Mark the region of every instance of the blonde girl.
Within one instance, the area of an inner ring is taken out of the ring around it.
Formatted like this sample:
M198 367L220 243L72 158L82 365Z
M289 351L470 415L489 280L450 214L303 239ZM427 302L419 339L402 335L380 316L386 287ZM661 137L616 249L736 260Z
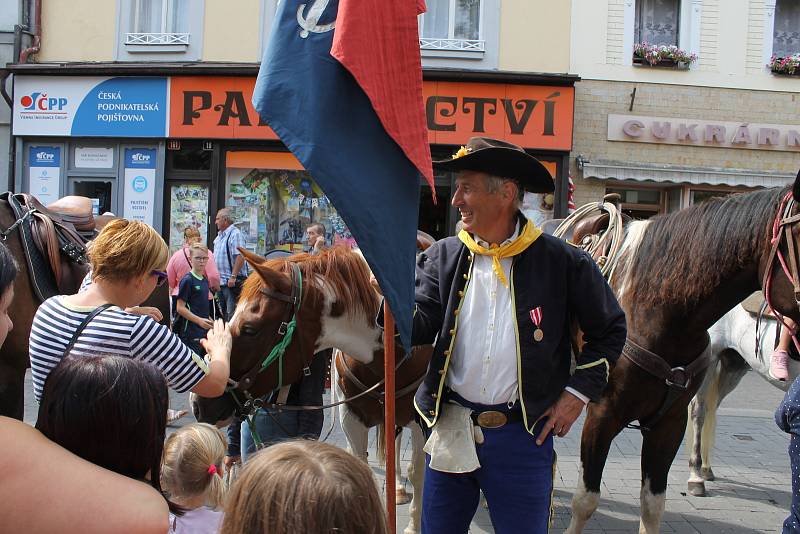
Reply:
M222 434L216 427L202 423L194 423L181 428L167 438L164 448L161 472L161 485L171 501L185 509L185 513L179 516L170 515L170 533L186 533L209 534L218 532L222 518L222 506L224 498L223 469L223 460L227 447L226 441Z

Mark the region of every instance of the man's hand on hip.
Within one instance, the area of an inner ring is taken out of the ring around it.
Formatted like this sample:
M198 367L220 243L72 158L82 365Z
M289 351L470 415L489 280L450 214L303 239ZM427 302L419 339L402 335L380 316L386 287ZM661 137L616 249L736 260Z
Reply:
M566 436L574 423L580 415L585 405L583 401L568 391L564 391L553 405L545 411L539 419L546 418L546 421L542 430L536 441L537 445L541 445L547 437L551 431L556 435L560 437Z
M236 282L236 277L232 275L232 276L228 278L227 283L226 282L227 287L232 288L235 286Z

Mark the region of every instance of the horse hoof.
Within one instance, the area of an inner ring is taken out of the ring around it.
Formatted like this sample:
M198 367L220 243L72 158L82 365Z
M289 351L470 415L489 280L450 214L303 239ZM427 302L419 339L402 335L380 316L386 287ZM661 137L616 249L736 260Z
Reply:
M409 503L412 499L412 495L407 492L404 488L397 488L396 491L396 505L400 505Z
M715 476L713 471L710 467L708 468L702 468L701 471L701 475L705 481L713 481L715 480Z
M706 496L706 491L705 487L704 482L688 482L688 491L690 495L698 497L702 497Z

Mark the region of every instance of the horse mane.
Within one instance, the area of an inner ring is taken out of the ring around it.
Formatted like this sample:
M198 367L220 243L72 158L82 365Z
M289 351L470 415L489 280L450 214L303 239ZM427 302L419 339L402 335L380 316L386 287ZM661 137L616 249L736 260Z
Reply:
M337 246L323 250L318 256L305 253L295 254L284 258L267 260L264 266L288 275L291 263L297 264L302 274L304 285L311 285L321 290L323 285L334 293L337 303L343 307L344 314L354 314L363 313L370 317L375 317L378 311L379 299L370 282L370 271L364 259L344 246ZM249 277L242 290L242 298L250 298L258 294L264 283L260 276Z
M651 308L668 303L691 305L705 297L724 280L768 251L770 242L771 222L787 189L774 188L709 200L670 214L660 215L649 220L640 241L623 262L621 299L630 305L624 306L629 310L640 306Z

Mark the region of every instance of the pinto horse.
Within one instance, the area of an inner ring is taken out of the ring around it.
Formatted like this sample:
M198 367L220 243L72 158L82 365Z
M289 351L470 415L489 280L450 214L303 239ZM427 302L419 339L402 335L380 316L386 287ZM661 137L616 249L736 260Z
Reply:
M800 200L800 178L799 174L792 188L762 190L708 201L677 212L628 224L619 261L611 276L610 283L626 313L628 330L626 349L610 371L608 386L599 402L589 404L581 441L581 475L572 502L572 517L567 533L580 533L599 503L602 473L612 441L621 430L634 421L639 421L643 436L642 455L640 532L658 533L664 509L668 472L681 442L687 421L687 407L703 380L704 370L700 364L708 351L708 329L728 311L769 281L768 298L776 311L797 321L800 314L789 277L798 278L797 272L785 275L780 262L773 259L772 239L775 222L785 221L789 238L775 242L787 265L794 265L800 231L791 217L798 213L798 204L794 204L789 213L784 212L785 202ZM643 368L637 354L649 353L662 359L661 365L671 371L667 380Z
M22 420L24 413L24 389L25 373L29 365L29 338L32 321L38 307L41 303L34 290L24 253L21 235L18 228L9 233L4 242L17 262L19 271L14 283L14 301L10 312L14 327L9 333L0 351L0 415ZM167 286L156 289L144 305L156 307L161 311L166 320L169 316L169 294ZM7 202L0 200L0 230L7 231L17 220ZM66 294L77 292L89 266L75 266ZM97 231L101 229L112 217L102 216L95 221Z

